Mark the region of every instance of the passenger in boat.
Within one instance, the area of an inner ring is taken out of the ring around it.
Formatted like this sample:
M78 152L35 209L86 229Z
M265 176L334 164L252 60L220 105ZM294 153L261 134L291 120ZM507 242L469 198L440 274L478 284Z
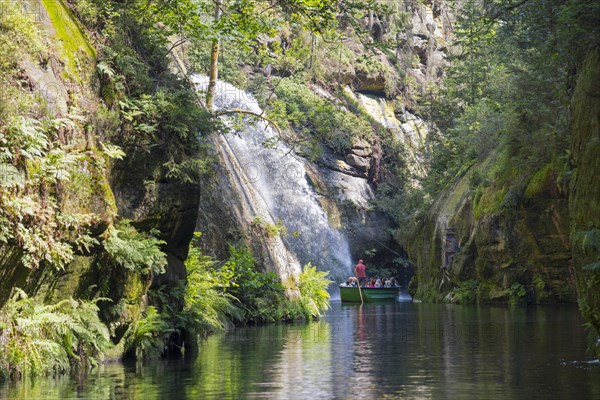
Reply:
M375 288L375 282L376 282L374 278L371 278L368 283L367 286L367 288Z
M384 283L384 287L388 288L392 286L391 281L394 278L387 278Z
M395 278L393 276L390 280L390 286L392 287L396 287L398 286Z
M365 286L367 274L366 276L366 267L362 260L359 260L358 264L355 266L354 270L355 276L358 280L358 283L363 287Z
M375 287L378 288L382 287L382 283L380 278L377 278L375 282Z

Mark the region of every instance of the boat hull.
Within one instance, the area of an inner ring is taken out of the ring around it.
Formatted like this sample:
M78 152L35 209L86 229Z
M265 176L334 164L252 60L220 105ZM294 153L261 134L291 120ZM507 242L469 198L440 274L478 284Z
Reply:
M393 288L361 288L363 300L365 302L377 302L392 301L396 300L399 294L399 287L395 287ZM361 294L358 287L350 287L340 286L340 298L342 302L346 302L361 303Z

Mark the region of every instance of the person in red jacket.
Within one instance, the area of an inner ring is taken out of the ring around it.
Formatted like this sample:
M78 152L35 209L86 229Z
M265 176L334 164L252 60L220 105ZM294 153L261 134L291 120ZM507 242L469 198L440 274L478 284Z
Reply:
M362 260L359 260L358 264L356 265L354 269L354 273L359 282L360 286L364 287L366 283L366 276L367 278L366 271L366 267Z

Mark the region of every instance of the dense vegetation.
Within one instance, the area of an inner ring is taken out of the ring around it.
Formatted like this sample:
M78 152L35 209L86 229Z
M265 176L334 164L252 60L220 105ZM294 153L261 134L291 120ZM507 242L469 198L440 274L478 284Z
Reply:
M329 305L328 301L329 295L326 289L330 282L326 278L327 273L318 271L308 264L298 278L299 296L291 298L284 293L285 289L276 274L257 272L254 257L244 246L232 247L230 257L224 264L204 254L199 246L200 232L190 246L190 252L186 264L188 275L187 282L181 282L180 286L167 292L162 288L150 292L151 296L158 297L162 306L159 310L151 305L139 320L132 324L125 336L125 346L128 352L134 353L137 358L155 357L173 349L173 336L186 336L182 345L189 351L195 351L199 339L211 333L219 332L239 324L256 324L303 320L318 318ZM174 296L185 305L181 310L172 307L173 302L165 302L165 296Z
M232 247L232 258L220 269L193 249L187 264L189 280L156 284L168 265L166 233L156 229L156 222L147 224L117 217L119 211L109 180L121 169L128 169L129 161L149 156L152 162L143 186L148 192L163 184L197 186L201 175L208 174L213 160L198 137L219 130L219 125L201 105L196 93L186 80L171 71L169 53L178 45L169 41L174 33L186 33L186 40L226 37L239 39L274 30L268 19L256 26L242 26L249 9L241 7L213 26L204 24L203 15L213 5L182 2L162 5L138 2L77 1L48 8L56 37L47 37L23 2L10 2L1 16L0 51L2 70L0 120L0 202L2 275L8 283L2 287L2 340L10 349L2 354L1 369L6 378L65 371L71 366L91 366L110 347L109 355L141 357L161 355L182 345L185 335L187 347L194 348L196 336L220 330L232 323L279 321L316 318L327 305L326 278L309 267L299 278L296 300L284 295L284 288L275 275L261 273L245 247ZM44 67L51 62L58 76L50 81L34 81L28 74L36 74L37 65L23 69L20 62L39 59ZM290 15L307 23L320 18L308 16L302 19L308 5L298 2L291 5ZM56 289L65 273L71 274L75 267L77 281L64 281L66 292ZM47 98L43 87L58 87L58 97ZM72 294L81 300L60 300ZM30 297L15 284L25 285Z
M428 174L421 182L425 198L434 199L441 194L450 197L464 175L469 177L469 192L475 221L482 221L490 214L497 222L517 225L536 206L551 198L558 200L571 196L571 205L575 193L589 190L579 184L581 174L587 174L598 165L577 163L577 150L572 144L588 133L575 127L573 114L586 107L574 102L574 94L581 82L585 61L600 44L597 27L600 22L598 3L592 1L467 2L454 5L456 15L455 34L458 45L442 85L427 91L423 97L422 110L437 126L429 137ZM510 303L538 302L547 300L549 287L546 276L538 269L525 264L522 268L532 268L526 278L506 282L499 293L490 294L490 284L484 260L469 279L462 281L445 273L454 286L444 300L463 302L489 301L492 295L502 296ZM593 294L597 289L598 275L592 272L599 253L594 248L593 232L597 229L597 217L593 208L579 213L571 206L566 228L572 243L572 258L576 259L581 247L586 247L584 262L575 261L580 307L583 313L595 325L591 332L597 337L600 327ZM548 201L547 210L553 207Z
M118 172L127 175L131 160L149 159L140 191L158 196L160 184L197 189L202 179L214 173L215 159L202 137L225 129L183 75L183 68L205 73L218 64L221 77L251 91L297 153L316 163L326 152L342 159L361 141L373 148L367 179L378 194L373 206L390 220L397 242L404 243L426 216L435 199L469 171L469 187L475 220L491 214L515 216L550 184L552 190L567 194L574 170L570 157L570 108L576 80L588 53L600 45L600 7L592 0L453 2L454 42L449 47L446 74L435 86L417 82L406 72L417 64L416 55L403 53L398 34L408 27L411 7L385 2L292 0L276 2L248 0L234 2L73 0L61 5L62 18L53 18L56 38L48 39L21 2L8 2L0 16L0 265L6 286L0 287L0 340L8 349L0 354L0 370L5 378L65 371L94 365L106 351L142 359L195 348L199 338L237 324L316 319L328 306L327 275L308 264L295 282L281 282L277 274L266 272L242 240L229 244L229 256L219 260L202 252L198 236L191 244L181 279L169 279L170 234L157 228L171 216L159 213L138 221L122 218L113 190ZM385 98L397 114L405 108L429 121L430 129L423 156L427 173L417 176L407 168L407 149L359 104L347 84ZM584 295L586 285L592 290L598 286L599 225L573 224L570 240L584 256L581 305L596 332L600 330L598 309ZM478 301L487 287L476 278L456 281L444 300L464 303ZM59 76L49 83L62 89L54 104L37 91L30 74L52 64ZM523 304L527 290L521 282L509 282L502 294L508 303ZM401 255L371 268L390 276L409 263ZM52 286L74 268L78 281L58 296ZM538 273L531 279L542 299L547 285ZM276 236L283 227L275 226L271 233Z

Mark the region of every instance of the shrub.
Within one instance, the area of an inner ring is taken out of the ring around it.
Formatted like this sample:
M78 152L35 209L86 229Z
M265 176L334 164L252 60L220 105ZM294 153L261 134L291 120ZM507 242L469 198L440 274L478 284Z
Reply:
M282 128L292 127L304 135L310 136L317 140L322 141L335 151L339 153L343 153L349 150L356 139L370 137L372 130L368 122L329 100L320 97L304 84L291 78L282 78L276 85L275 93L278 98L271 104L270 113Z
M327 278L328 272L324 271L317 271L316 266L312 266L312 264L308 263L304 267L299 277L299 288L301 296L301 301L303 305L314 318L321 316L321 312L329 308L329 299L330 295L327 291L328 286L333 282Z
M277 275L273 272L264 273L257 271L254 257L248 248L244 246L230 246L230 256L228 260L220 269L220 274L224 277L226 285L226 291L240 301L243 307L246 321L261 322L280 320L280 315L286 314L286 304L283 287Z
M230 284L229 279L215 269L216 263L212 257L205 255L197 244L201 233L195 233L196 240L190 246L190 253L185 263L188 275L187 285L185 291L185 303L183 312L185 317L187 328L201 335L224 330L235 322L241 320L242 311L236 306L237 299L224 289Z
M166 265L167 265L166 254L159 249L165 242L156 238L158 231L153 230L149 233L138 232L131 224L129 220L122 220L115 226L109 227L108 236L104 243L104 248L110 257L116 264L129 270L138 272L144 274L150 273L159 274L163 273Z
M523 303L526 292L526 288L521 284L515 281L510 288L506 289L506 292L509 297L509 304L515 305Z
M50 373L62 373L67 371L73 366L83 367L96 365L98 359L110 345L108 329L98 318L98 308L94 302L66 299L52 305L39 304L29 297L21 290L17 288L14 294L0 312L0 339L3 349L0 353L0 372L4 378L17 378L27 375L32 376Z
M124 341L125 354L135 354L136 359L150 358L162 355L168 342L169 337L175 330L172 324L157 311L155 307L149 306L141 318L129 327L123 339Z
M581 230L574 232L572 236L573 244L582 251L585 256L590 259L591 262L581 267L584 270L589 272L596 273L594 281L600 280L600 262L600 229L594 228L586 231Z
M271 224L264 221L260 216L253 217L252 224L261 228L266 237L271 238L279 236L287 236L287 228L280 219L275 224Z
M461 304L466 304L475 303L478 299L478 295L480 291L480 283L473 279L462 282L448 294L447 299L453 302Z

